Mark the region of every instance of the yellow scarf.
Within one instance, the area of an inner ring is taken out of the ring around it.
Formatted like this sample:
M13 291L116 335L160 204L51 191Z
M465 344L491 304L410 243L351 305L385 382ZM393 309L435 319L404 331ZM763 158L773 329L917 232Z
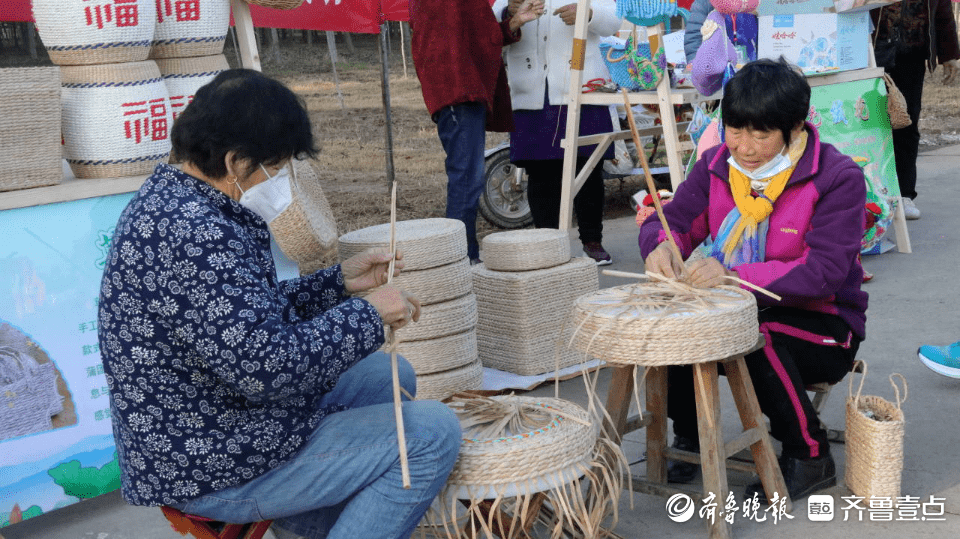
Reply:
M731 256L742 244L743 238L751 238L755 236L759 224L767 219L772 212L777 199L782 193L785 187L806 147L808 136L805 130L791 142L788 153L791 163L790 167L774 176L760 195L755 197L751 195L751 179L731 164L729 168L729 182L732 195L740 214L740 218L722 243L722 250L727 260L731 260Z

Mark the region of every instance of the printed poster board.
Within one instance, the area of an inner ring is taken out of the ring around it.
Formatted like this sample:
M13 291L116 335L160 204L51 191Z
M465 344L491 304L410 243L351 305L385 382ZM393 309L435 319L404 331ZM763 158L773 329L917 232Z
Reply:
M0 230L4 234L0 249L0 528L120 488L120 476L111 424L108 394L99 352L97 333L97 306L100 280L116 220L133 194L125 194L47 205L0 211ZM297 276L296 266L286 258L277 257L277 269L282 279Z

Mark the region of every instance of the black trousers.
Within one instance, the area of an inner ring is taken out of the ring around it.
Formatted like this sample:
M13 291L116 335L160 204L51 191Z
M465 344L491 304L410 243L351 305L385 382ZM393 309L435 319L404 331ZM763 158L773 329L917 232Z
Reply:
M885 69L905 98L912 125L892 131L896 168L901 196L913 199L916 198L917 169L916 164L918 156L920 137L918 122L920 115L927 54L923 48L919 48L897 53L894 67Z
M770 307L760 311L760 331L766 338L765 348L744 356L762 412L770 419L771 435L782 443L782 455L796 458L810 458L825 455L829 450L826 433L805 390L805 385L823 382L834 383L839 381L851 370L860 340L850 332L848 325L838 316L784 307ZM690 439L698 439L697 420L692 368L687 365L668 368L668 415L673 421L674 434Z
M563 159L525 160L519 161L515 164L525 169L528 176L527 194L535 228L558 228L561 196ZM582 243L602 241L604 197L604 182L602 176L602 166L598 165L593 169L573 201L574 213L576 217L580 239ZM576 168L578 175L588 158L578 156Z

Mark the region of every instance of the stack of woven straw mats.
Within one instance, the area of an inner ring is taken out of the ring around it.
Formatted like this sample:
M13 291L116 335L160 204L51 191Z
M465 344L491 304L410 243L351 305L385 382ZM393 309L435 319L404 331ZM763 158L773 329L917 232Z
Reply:
M34 0L31 6L41 39L53 62L60 65L63 153L76 178L106 178L149 174L157 163L168 161L171 147L169 135L176 117L191 100L197 89L229 66L222 53L229 22L230 6L227 0L198 0L191 2L124 0L110 3L81 2L70 0Z
M0 69L0 153L0 191L5 191L59 184L63 176L60 153L61 120L60 103L60 71L55 67Z
M397 249L403 254L404 270L392 283L418 297L422 305L420 320L397 331L398 352L412 364L417 374L417 398L441 400L460 391L482 388L483 378L482 365L478 359L476 334L477 302L473 293L464 224L458 220L435 218L396 222ZM370 248L389 248L390 225L378 225L345 234L339 238L339 258L345 260Z
M482 248L484 263L473 267L473 284L478 306L477 340L480 358L484 366L521 375L541 374L576 364L583 356L566 348L565 343L572 331L568 320L575 298L598 289L598 274L594 260L587 258L571 258L568 233L554 229L523 229L491 234L483 239Z

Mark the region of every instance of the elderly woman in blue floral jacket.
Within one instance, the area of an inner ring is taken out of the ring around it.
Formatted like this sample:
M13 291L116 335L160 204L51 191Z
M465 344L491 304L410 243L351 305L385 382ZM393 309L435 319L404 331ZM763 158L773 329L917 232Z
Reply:
M241 523L273 518L278 536L393 538L409 536L452 470L460 445L459 423L447 406L431 401L406 402L403 406L412 488L402 488L389 357L376 351L384 342L384 324L397 328L419 317L419 301L393 286L385 286L361 300L347 296L386 283L388 254L364 253L328 269L296 279L277 280L267 224L289 204L288 161L316 154L309 118L301 100L283 85L252 70L229 70L202 88L178 119L172 132L174 154L184 162L183 171L161 163L119 217L100 292L99 337L108 384L125 500L135 505L166 505L216 520ZM409 363L401 362L401 384L415 394L415 376Z

